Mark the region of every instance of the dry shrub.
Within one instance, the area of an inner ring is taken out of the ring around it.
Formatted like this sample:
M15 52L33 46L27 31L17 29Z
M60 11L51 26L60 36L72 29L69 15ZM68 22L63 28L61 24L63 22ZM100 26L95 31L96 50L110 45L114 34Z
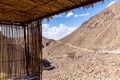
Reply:
M65 53L67 54L69 58L74 59L76 52L67 52L69 53Z

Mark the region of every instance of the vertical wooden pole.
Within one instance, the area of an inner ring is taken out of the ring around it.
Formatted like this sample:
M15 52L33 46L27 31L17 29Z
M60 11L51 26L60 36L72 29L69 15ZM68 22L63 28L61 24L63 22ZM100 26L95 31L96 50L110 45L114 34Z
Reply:
M37 44L38 42L37 46L38 44L38 51L40 62L40 67L39 65L40 71L40 75L39 73L40 80L42 80L42 26L41 22L43 21L39 20L38 23L37 31L38 37Z
M2 24L0 24L1 31L0 34L0 65L1 63L0 68L0 74L3 72L3 65L2 67L3 63L2 60L3 62L3 56L2 58L3 54L3 51L2 46L3 48L2 36L2 30L3 32ZM2 76L0 75L0 80Z
M36 51L35 46L35 41L34 36L35 38L34 33L34 27L33 29L34 25L35 24L31 23L31 41L30 39L31 47L31 71L33 75L34 73L34 61L35 49Z
M40 51L41 49L40 56L40 72L41 80L42 80L42 69L43 71L42 64L42 55L43 57L42 52L42 19L40 22L40 44L39 42L40 46Z
M28 61L29 63L28 59L28 55L27 48L26 35L26 27L23 23L24 31L24 38L25 50L26 62L26 71L27 75L29 75L29 71L28 70L29 66Z

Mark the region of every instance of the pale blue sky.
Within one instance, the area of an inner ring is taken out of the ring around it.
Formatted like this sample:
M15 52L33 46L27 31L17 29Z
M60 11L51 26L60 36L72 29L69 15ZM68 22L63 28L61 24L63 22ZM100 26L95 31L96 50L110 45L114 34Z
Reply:
M45 19L43 21L43 36L47 38L52 39L58 40L64 37L72 32L79 27L80 27L80 25L91 17L95 15L109 6L114 3L118 1L116 0L105 0L104 2L100 2L93 5L95 6L88 8L80 8L72 10L67 13L63 13L55 16L51 19L48 21Z

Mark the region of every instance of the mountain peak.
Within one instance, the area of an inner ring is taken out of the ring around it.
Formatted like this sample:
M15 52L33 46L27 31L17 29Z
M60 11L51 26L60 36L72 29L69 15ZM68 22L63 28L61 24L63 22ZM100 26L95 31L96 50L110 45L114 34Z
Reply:
M87 21L80 26L79 28L69 35L61 40L61 41L65 43L69 43L78 47L80 47L90 49L99 49L97 48L101 49L105 49L113 47L116 47L119 43L120 45L120 42L118 40L120 37L119 35L120 31L120 7L117 6L120 6L120 2L118 2L114 4L104 10L98 14L92 17Z

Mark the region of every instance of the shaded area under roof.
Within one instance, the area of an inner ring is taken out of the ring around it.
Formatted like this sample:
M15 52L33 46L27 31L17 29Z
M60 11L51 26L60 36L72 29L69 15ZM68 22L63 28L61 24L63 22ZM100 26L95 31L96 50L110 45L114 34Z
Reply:
M88 7L94 3L97 2L102 1L104 0L0 0L0 21L5 22L21 23L31 22L35 20L40 19L47 18L60 13L65 12L69 10L74 9L80 7Z

